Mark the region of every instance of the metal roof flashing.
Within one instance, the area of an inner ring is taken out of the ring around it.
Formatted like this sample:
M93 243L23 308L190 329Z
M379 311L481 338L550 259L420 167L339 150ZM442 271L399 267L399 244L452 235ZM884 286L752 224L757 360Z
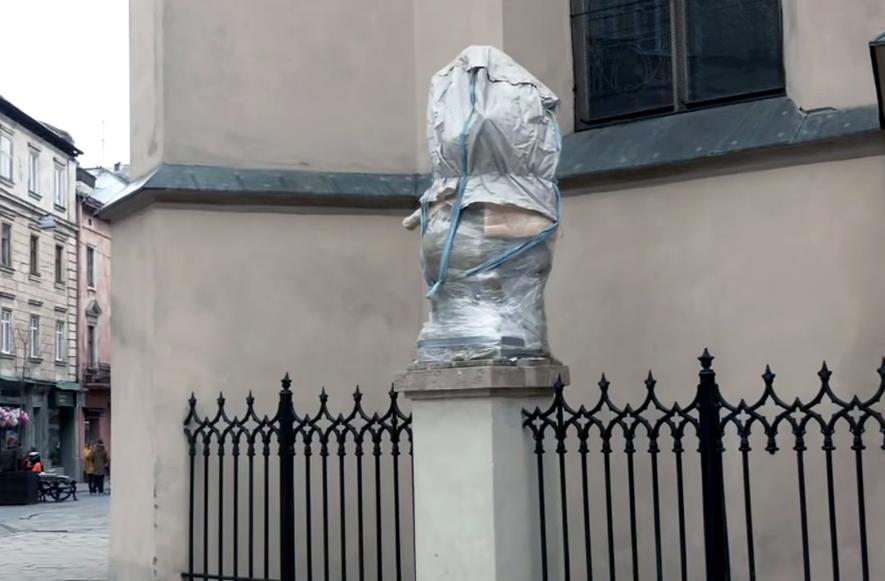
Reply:
M608 176L622 172L675 166L705 160L720 160L736 154L825 142L841 138L879 132L878 107L874 105L846 109L824 108L804 112L789 97L776 97L599 127L571 134L564 138L558 176L562 180L591 180L597 176ZM155 202L173 202L213 204L331 206L358 208L413 208L431 179L425 174L385 174L256 169L191 165L162 164L132 183L98 212L98 216L110 220L118 219Z

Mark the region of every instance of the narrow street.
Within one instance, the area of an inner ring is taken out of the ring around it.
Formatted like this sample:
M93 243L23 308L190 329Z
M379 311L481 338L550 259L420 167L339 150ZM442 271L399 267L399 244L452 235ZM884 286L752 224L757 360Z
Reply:
M0 543L7 558L0 572L0 579L21 581L103 581L107 580L109 496L90 496L85 492L78 501L52 502L21 506L0 506Z

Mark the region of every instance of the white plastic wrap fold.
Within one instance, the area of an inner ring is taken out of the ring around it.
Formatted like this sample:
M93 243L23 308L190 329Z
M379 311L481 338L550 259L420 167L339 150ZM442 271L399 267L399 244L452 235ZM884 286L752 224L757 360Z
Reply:
M427 113L428 142L433 169L433 185L423 194L422 201L430 204L456 191L459 178L467 176L462 206L477 202L514 205L538 212L553 220L557 220L557 193L555 174L559 160L561 139L555 115L560 100L549 89L503 52L489 46L474 46L468 48L432 78ZM462 135L469 120L466 144L469 154L468 167L464 166Z
M422 264L432 303L431 317L423 327L418 343L418 361L440 361L548 355L543 293L552 260L553 235L559 223L559 193L555 179L561 141L555 114L559 101L551 91L501 51L491 47L470 47L432 78L428 109L428 139L433 168L433 183L421 198Z

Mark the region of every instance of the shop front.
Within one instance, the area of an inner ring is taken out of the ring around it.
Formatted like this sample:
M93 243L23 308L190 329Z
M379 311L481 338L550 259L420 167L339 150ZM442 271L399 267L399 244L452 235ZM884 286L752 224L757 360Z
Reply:
M78 478L80 473L80 454L81 440L78 428L84 401L84 394L79 385L73 382L44 382L31 380L15 381L0 379L0 449L5 451L4 458L11 457L13 447L18 461L30 451L38 451L43 459L46 469Z

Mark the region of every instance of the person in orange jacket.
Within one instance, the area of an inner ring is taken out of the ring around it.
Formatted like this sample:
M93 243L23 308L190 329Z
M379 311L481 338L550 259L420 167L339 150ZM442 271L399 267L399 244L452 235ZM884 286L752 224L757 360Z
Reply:
M87 442L83 452L84 467L84 471L89 490L90 496L96 492L95 479L94 477L95 473L95 468L93 446L92 442Z
M40 456L38 452L34 451L29 453L28 458L30 466L31 471L39 474L44 472L43 464Z

